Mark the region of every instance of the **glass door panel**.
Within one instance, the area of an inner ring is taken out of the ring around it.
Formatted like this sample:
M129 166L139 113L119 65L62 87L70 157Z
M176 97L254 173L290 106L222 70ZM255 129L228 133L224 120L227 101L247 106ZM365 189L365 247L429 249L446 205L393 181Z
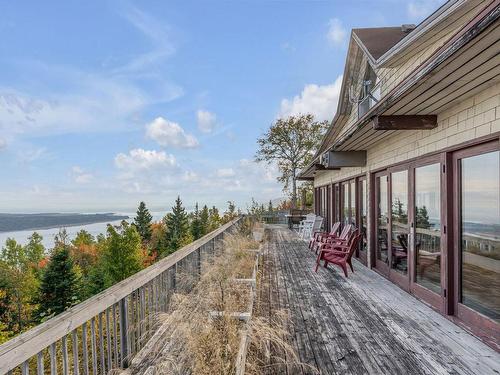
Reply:
M367 198L366 179L364 179L359 181L358 188L359 186L359 201L360 221L359 226L361 230L362 236L362 240L360 244L360 252L365 253L366 255L367 247Z
M377 224L376 257L377 260L387 264L388 262L388 241L387 243L388 235L387 231L388 229L388 187L387 176L381 176L376 178L376 214L377 219L376 224Z
M347 183L343 183L342 186L342 196L343 194L342 202L343 206L342 213L342 221L343 225L345 225L349 224L349 219L350 215L349 206L350 201L349 200L349 184Z
M441 200L440 196L441 186L440 178L441 174L441 167L439 163L429 165L415 168L415 240L415 257L416 261L415 272L416 275L415 282L420 285L436 293L441 294Z
M357 227L356 216L356 183L354 180L349 184L350 190L350 222L356 227Z
M499 172L500 168L499 151L495 151L475 156L467 157L460 160L460 223L459 222L461 258L460 302L472 309L498 322L500 322L500 199Z
M396 271L406 275L408 271L408 236L409 232L408 219L408 170L397 172L391 174L391 268Z

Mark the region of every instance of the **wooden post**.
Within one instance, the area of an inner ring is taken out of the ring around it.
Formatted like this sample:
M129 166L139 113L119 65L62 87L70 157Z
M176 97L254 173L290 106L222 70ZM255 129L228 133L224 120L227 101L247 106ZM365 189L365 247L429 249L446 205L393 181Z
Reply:
M306 191L305 189L301 189L301 209L304 210L306 209Z
M78 342L78 338L76 329L72 331L72 343L73 363L73 374L75 375L79 375L79 357Z
M128 309L127 296L120 301L120 333L121 355L121 368L128 368L128 350L129 346L128 327Z
M44 366L43 355L43 351L42 351L38 353L37 358L37 375L43 375L44 373Z
M89 365L88 360L88 349L87 344L88 346L87 333L87 324L85 321L82 325L82 347L83 367L83 373L84 375L88 375L89 374L89 370L88 365Z

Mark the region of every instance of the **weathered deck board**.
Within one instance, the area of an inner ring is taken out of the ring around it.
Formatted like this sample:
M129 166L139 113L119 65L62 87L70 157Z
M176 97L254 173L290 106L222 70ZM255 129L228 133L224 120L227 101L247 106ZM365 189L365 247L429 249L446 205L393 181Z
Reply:
M301 361L326 374L500 374L500 355L473 336L379 275L358 263L354 264L355 272L345 279L338 268L320 268L316 274L313 270L315 256L302 241L298 240L293 233L284 227L268 225L268 242L264 247L264 265L262 289L260 293L261 306L271 318L276 309L288 309L293 324L290 328L292 344L297 350ZM281 373L301 373L301 369L281 369ZM312 372L306 368L303 373Z

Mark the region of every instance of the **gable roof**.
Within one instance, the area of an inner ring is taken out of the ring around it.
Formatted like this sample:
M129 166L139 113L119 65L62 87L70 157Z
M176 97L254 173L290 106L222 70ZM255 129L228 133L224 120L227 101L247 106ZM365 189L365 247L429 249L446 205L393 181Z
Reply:
M402 27L382 27L378 28L358 28L352 30L353 37L358 39L357 41L361 48L371 57L372 61L376 61L377 60L400 41L409 34L410 30L405 29Z

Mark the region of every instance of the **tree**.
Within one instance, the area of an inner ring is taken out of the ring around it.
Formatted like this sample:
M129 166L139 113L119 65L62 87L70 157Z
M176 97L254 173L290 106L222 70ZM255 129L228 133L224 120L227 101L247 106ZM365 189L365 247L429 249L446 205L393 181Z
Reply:
M237 214L235 203L231 201L228 201L228 207L226 211L224 213L222 220L222 224L228 223L229 222L238 216L238 212Z
M175 202L175 206L172 208L172 212L166 215L165 219L166 229L166 252L160 255L165 256L171 254L180 248L190 243L192 240L189 224L188 216L183 206L180 197L178 197Z
M46 269L43 274L40 290L38 315L41 321L61 313L79 302L80 292L80 275L70 255L68 246L60 246L55 248L50 259Z
M306 166L312 159L316 150L319 145L328 125L327 121L319 122L315 121L313 114L304 114L306 115L290 116L287 118L281 118L276 120L265 134L257 140L258 148L255 158L257 162L276 163L281 174L277 179L284 184L284 190L288 191L291 184L291 195L293 208L297 206L297 184L296 179L298 171Z
M202 236L205 235L210 232L209 226L209 211L207 206L205 205L204 205L201 211L200 216L200 220L202 232Z
M210 232L218 228L221 224L221 218L219 214L219 210L214 206L209 210L209 217L208 221L209 225L209 232Z
M118 228L108 224L107 229L107 235L105 245L103 251L103 269L109 278L109 286L121 281L142 269L141 237L137 231L135 225L131 225L123 220Z
M42 242L44 238L36 232L32 232L34 233L28 238L28 242L25 248L25 252L27 260L34 266L38 268L38 265L45 255L45 248Z
M75 264L79 266L84 276L86 276L93 268L96 264L98 260L98 256L96 242L93 236L88 232L84 230L80 230L76 235L76 236L71 242L71 246L69 246L70 254Z
M148 242L151 238L152 231L151 228L152 220L152 216L146 206L145 202L141 201L137 210L135 219L134 220L134 224L138 232L141 237L143 242Z
M31 261L26 252L26 248L19 244L13 238L8 238L5 245L2 249L1 256L2 267L0 267L1 274L0 283L0 287L5 293L6 301L8 301L4 314L8 315L8 319L9 329L15 332L21 332L30 321L33 309L33 301L38 285L38 281L35 275L34 269L31 265Z
M274 211L273 205L271 199L268 204L268 212L271 213Z
M203 230L201 221L199 207L197 202L196 204L194 213L192 214L191 227L191 233L194 240L196 240L202 237L203 235Z

